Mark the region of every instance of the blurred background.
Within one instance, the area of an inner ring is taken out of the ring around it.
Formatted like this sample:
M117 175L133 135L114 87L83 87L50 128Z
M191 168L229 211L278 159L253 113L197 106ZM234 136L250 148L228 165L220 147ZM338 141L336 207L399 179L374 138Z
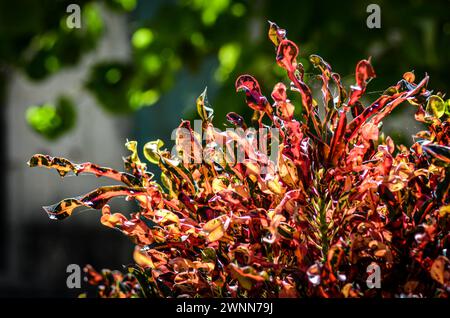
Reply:
M69 264L91 264L97 268L119 269L132 261L132 244L119 233L102 226L99 221L100 211L81 211L63 223L49 220L41 208L65 198L83 194L107 182L90 176L59 178L55 171L28 168L26 162L35 152L65 157L77 162L89 161L122 170L122 156L128 155L124 145L127 138L141 143L159 138L171 146L170 133L184 119L195 119L195 99L207 85L209 100L215 110L215 125L221 129L226 112L233 111L251 116L243 100L234 90L234 81L239 74L250 73L257 77L267 96L277 81L286 80L284 73L276 64L273 46L267 38L268 19L288 30L288 37L299 45L308 84L321 89L308 60L309 54L319 54L340 74L347 85L354 84L354 71L357 61L370 56L378 77L369 84L367 102L378 97L385 88L396 83L404 72L413 70L419 79L427 72L431 77L429 87L444 92L449 89L450 43L450 2L446 0L371 1L190 0L123 0L83 1L47 0L1 0L0 5L0 88L2 160L2 210L0 214L0 297L75 297L84 290L66 288L66 269ZM385 130L398 142L411 144L411 135L421 128L413 119L414 109L404 105L384 122ZM369 3L377 3L381 9L381 29L369 29L366 24ZM74 11L67 8L74 3L80 8L80 28L70 28L66 21ZM114 210L127 210L125 203L113 202Z

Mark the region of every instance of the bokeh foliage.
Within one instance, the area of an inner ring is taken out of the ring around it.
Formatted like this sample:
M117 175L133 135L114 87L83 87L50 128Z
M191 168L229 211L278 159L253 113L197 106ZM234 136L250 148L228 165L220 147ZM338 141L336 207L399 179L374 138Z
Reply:
M319 51L343 76L344 82L352 81L354 72L353 66L358 60L371 56L379 78L373 80L369 96L378 97L382 88L393 84L403 72L414 70L420 77L426 72L432 75L432 86L441 91L448 89L448 72L450 61L450 24L448 16L449 0L427 1L423 0L397 1L377 1L381 8L382 20L381 29L368 29L366 25L366 6L373 1L277 1L209 0L147 1L127 0L75 1L82 6L82 29L70 29L65 26L66 8L71 1L31 1L19 0L12 2L3 2L0 6L0 60L25 72L31 79L40 80L48 77L66 67L76 66L83 54L94 49L106 28L99 8L100 4L119 13L128 15L132 56L129 62L105 61L93 66L86 81L86 87L106 111L119 114L131 113L156 104L164 94L178 94L170 91L182 69L194 74L199 72L206 61L215 61L210 80L216 87L216 94L210 97L218 117L223 119L232 106L248 111L232 90L238 71L256 75L264 84L283 79L283 74L271 62L273 48L266 44L265 28L269 19L287 28L291 39L302 43L300 61L304 64L308 85L320 85L314 76L309 77L312 67L306 57ZM263 91L269 91L270 87L263 87ZM50 137L48 132L42 136Z

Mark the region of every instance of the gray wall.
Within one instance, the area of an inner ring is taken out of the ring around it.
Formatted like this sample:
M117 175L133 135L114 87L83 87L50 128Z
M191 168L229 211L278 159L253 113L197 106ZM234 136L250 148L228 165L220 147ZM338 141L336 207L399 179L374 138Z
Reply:
M123 169L123 163L121 157L127 153L124 144L130 129L130 119L123 117L113 117L102 110L95 101L82 87L90 66L101 60L126 60L130 57L129 37L126 25L126 17L102 10L105 19L106 33L96 49L89 54L85 55L79 65L62 71L42 82L30 82L23 74L12 71L8 85L6 108L6 145L3 155L7 156L6 189L7 209L0 213L6 213L7 241L8 253L0 256L4 271L0 271L0 295L13 296L15 292L29 296L42 296L46 295L65 296L65 269L68 264L89 261L97 262L99 266L114 267L131 259L132 245L119 233L102 227L99 223L100 211L82 211L66 222L50 221L40 207L55 203L62 199L86 193L100 185L112 183L88 176L60 178L56 172L41 168L29 169L26 163L33 154L41 153L65 157L77 162L91 161L106 166ZM76 128L56 141L49 142L34 133L27 125L25 119L25 112L28 106L55 100L60 93L72 97L76 105L78 114ZM68 295L72 295L78 291L67 291Z

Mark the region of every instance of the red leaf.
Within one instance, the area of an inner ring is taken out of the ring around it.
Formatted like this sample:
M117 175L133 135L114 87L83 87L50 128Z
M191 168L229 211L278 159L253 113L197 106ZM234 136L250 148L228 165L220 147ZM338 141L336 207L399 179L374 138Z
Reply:
M246 101L249 106L253 109L259 111L265 111L270 112L271 108L265 96L262 95L261 90L259 84L255 78L250 75L245 74L238 77L235 84L236 90L238 92L243 90L246 94Z
M289 72L294 72L297 66L297 64L296 59L299 52L299 50L296 44L289 40L283 40L280 44L277 51L277 62L278 64Z
M363 95L366 89L367 84L371 79L376 77L375 72L371 64L370 60L362 60L357 64L355 72L356 85L352 86L352 90L350 98L348 105L351 106Z
M276 102L286 102L287 97L286 90L286 86L282 83L277 83L274 88L271 95L272 99Z

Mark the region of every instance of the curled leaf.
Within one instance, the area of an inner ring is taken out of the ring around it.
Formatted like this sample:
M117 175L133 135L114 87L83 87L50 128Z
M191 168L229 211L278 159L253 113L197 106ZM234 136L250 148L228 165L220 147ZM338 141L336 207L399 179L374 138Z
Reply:
M371 64L370 59L368 60L362 60L357 64L355 72L356 84L352 86L352 90L348 104L350 106L356 103L356 102L364 93L366 89L367 83L372 79L376 77L375 72Z
M267 100L265 96L262 95L260 87L258 82L253 76L249 75L240 75L236 81L235 86L237 92L242 91L246 92L246 101L249 106L253 109L257 111L265 111L270 113L271 107Z
M287 97L286 90L286 86L282 83L277 83L274 88L272 92L271 96L274 101L278 103L281 102L286 102Z
M407 72L403 74L403 79L410 83L414 83L415 79L415 77L414 72Z
M245 122L243 117L238 114L234 112L231 112L226 115L227 121L233 124L238 127L244 128L246 127Z
M438 282L443 285L448 284L450 280L450 262L447 257L443 256L439 256L433 263L430 270L431 277Z
M41 166L43 167L56 169L60 176L63 177L68 173L72 171L72 172L77 173L76 167L68 160L64 158L52 157L47 155L35 154L28 162L28 166L33 167Z
M62 178L72 171L76 175L85 174L83 173L93 174L99 177L105 177L122 182L129 186L136 186L141 184L140 179L135 176L128 173L122 172L106 167L102 167L89 162L78 164L72 162L64 158L47 156L49 155L36 154L29 160L28 165L31 167L43 167L56 170Z
M203 227L203 230L208 233L207 234L208 241L213 242L221 239L224 235L230 224L230 219L226 216L221 216L219 217L211 220L206 223Z
M254 268L250 266L240 267L232 263L229 265L229 269L233 278L238 280L239 284L246 290L250 290L254 287L255 283L266 281L268 276L266 272L257 272Z
M431 114L437 118L441 118L445 113L446 109L446 105L441 97L436 95L433 95L429 97L426 108L427 113Z
M276 23L269 21L269 29L268 34L269 38L276 47L280 44L280 42L284 40L286 37L286 30L283 29L279 27L278 26Z
M235 83L235 87L237 92L243 90L246 92L253 92L256 94L261 94L261 91L260 86L258 82L253 76L246 74L247 75L242 75L238 77Z
M144 145L144 156L145 156L147 160L154 164L158 164L160 160L160 149L164 144L165 143L161 140L160 139L153 141L149 142Z
M196 103L197 107L197 111L199 115L204 122L211 122L213 117L214 112L212 108L210 106L208 102L207 95L207 89L206 87L202 94L198 97Z
M277 57L276 59L278 64L289 72L293 73L296 69L297 65L296 59L299 52L299 50L296 44L289 40L284 40L279 44L277 52Z
M139 196L147 193L146 188L132 188L124 186L103 186L81 197L65 199L56 204L49 206L45 206L44 209L48 214L49 218L61 220L70 216L76 208L83 206L94 209L101 209L111 198L122 196Z

